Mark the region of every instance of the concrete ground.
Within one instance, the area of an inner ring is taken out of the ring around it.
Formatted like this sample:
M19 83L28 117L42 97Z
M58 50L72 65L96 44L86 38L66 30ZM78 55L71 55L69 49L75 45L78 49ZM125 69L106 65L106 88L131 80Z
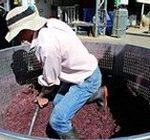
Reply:
M150 48L150 33L148 33L149 29L148 27L137 28L133 27L129 27L126 31L126 35L120 38L104 35L105 36L100 35L102 36L95 37L87 36L79 35L79 37L82 41L82 39L85 40L92 40L90 41L94 40L98 41L107 42L121 44L129 44L143 47Z

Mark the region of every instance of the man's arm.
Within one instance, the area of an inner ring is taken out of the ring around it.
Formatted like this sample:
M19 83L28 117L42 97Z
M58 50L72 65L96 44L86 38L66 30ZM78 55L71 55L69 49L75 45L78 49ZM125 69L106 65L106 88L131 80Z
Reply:
M38 96L42 97L46 97L47 98L52 95L56 87L56 86L47 87L43 86L41 91L39 95Z

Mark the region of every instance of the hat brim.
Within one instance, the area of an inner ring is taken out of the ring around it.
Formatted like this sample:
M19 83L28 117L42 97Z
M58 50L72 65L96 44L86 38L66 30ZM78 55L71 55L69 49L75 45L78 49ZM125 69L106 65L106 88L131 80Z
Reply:
M41 28L46 24L47 20L46 18L38 16L37 16L31 21L29 21L24 24L21 25L14 29L10 31L6 34L5 39L9 42L19 34L19 32L25 29L27 29L35 31L39 30Z

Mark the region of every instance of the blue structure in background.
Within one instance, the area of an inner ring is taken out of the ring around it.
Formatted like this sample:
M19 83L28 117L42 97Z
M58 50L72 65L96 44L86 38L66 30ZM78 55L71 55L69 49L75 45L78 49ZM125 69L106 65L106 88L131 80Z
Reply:
M104 23L106 27L106 35L111 35L112 33L113 22L114 16L114 11L109 11L107 12L106 13L106 15L103 15L104 13L101 13L99 19L99 34L103 34L103 31L104 25L103 25ZM83 8L83 21L88 22L93 22L93 18L95 15L95 9L93 8ZM105 24L104 22L104 16L107 16L105 17L106 21ZM104 12L105 12L105 11L101 11Z
M83 8L83 21L90 22L92 22L93 17L95 14L95 10L92 8Z
M99 18L98 25L99 25L98 29L98 33L101 35L111 35L112 34L113 20L113 13L112 12L108 12L103 9L104 10L100 10L99 13Z
M106 16L107 21L106 30L106 35L111 35L112 34L112 30L114 17L114 12L112 11L108 11L107 15Z

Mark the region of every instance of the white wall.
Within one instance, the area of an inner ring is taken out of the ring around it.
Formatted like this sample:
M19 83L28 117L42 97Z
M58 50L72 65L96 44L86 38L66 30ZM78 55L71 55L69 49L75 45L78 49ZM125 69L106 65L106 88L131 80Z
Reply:
M51 13L51 2L52 4L51 0L35 0L35 3L39 11L39 13L42 17L43 16L47 18L50 17Z
M150 0L137 0L137 2L143 3L150 4Z
M24 6L28 6L30 4L34 4L36 2L33 0L22 0L22 5Z

